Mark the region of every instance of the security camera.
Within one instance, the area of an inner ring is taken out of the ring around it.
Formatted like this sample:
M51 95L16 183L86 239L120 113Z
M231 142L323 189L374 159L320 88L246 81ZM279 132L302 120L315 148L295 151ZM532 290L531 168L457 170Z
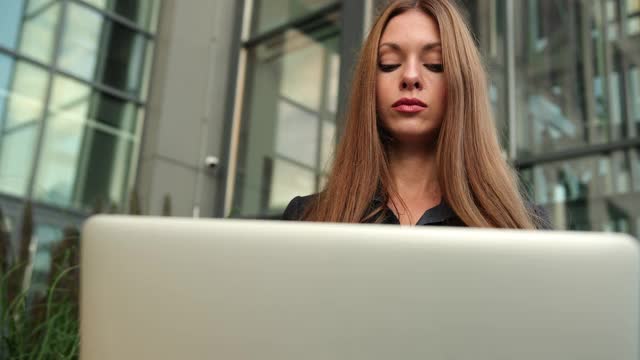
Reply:
M219 164L220 161L218 157L214 156L207 156L204 161L207 168L212 169L216 168Z

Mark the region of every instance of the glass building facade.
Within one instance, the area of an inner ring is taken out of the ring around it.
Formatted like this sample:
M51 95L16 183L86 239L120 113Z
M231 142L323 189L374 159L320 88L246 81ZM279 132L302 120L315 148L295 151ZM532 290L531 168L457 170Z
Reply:
M0 204L4 225L18 242L26 199L33 203L33 274L36 285L50 264L51 247L62 237L64 227L78 224L94 211L127 212L135 205L131 193L137 184L145 118L149 115L151 68L158 45L159 11L174 11L177 2L154 0L1 0L0 19ZM546 207L556 229L626 232L640 238L640 0L461 0L490 74L489 92L506 155L519 171L524 188L537 203ZM232 57L230 68L214 69L231 74L226 116L210 120L219 124L222 148L220 173L206 172L207 176L223 178L214 203L218 216L250 218L278 218L292 197L321 190L342 126L340 112L344 108L352 69L360 44L384 0L247 0L236 2L239 26L234 30L232 47L219 48L212 58ZM166 141L171 149L190 139L166 136L152 141ZM208 171L187 164L181 167L199 173ZM189 28L171 41L186 41L183 34L193 30ZM210 96L210 91L188 97ZM172 157L166 163L177 164Z
M628 232L640 238L640 163L638 158L640 142L640 121L638 89L640 82L638 67L640 63L640 0L558 1L531 1L514 3L512 12L514 81L513 96L515 105L512 135L515 151L515 161L536 202L546 206L552 216L555 227L561 229Z
M488 88L505 153L518 169L525 189L537 203L546 207L556 229L628 232L640 238L640 17L640 0L468 0L461 1L482 53L491 79ZM349 78L338 78L340 62L346 60L336 47L343 35L355 30L346 22L336 21L343 13L344 2L310 1L282 1L282 12L264 6L262 1L249 2L245 18L251 36L242 43L248 59L245 70L242 114L232 197L231 215L241 217L273 217L278 215L293 196L313 193L320 190L339 128L336 110L345 103L336 88L347 85ZM385 1L373 2L371 17Z
M138 150L140 144L160 0L155 0L1 0L0 25L0 204L3 208L5 227L19 239L20 224L24 221L22 201L29 198L33 203L34 223L32 248L38 249L33 261L34 275L49 268L50 244L60 240L64 227L80 221L99 206L121 212L125 207L134 183Z
M252 10L250 37L243 45L248 55L245 93L243 101L247 110L242 115L233 212L233 216L278 216L294 195L317 192L322 185L331 152L334 148L340 67L340 4L334 1L279 1L279 7L274 7L271 1L256 1Z

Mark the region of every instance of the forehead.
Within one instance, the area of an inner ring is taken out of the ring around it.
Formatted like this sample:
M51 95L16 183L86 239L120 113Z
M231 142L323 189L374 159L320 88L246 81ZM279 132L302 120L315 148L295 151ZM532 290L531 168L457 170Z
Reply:
M389 42L395 43L403 47L422 46L429 43L436 43L440 42L440 35L438 25L436 21L432 16L428 15L421 11L417 10L410 10L392 18L388 23L380 39L380 45Z

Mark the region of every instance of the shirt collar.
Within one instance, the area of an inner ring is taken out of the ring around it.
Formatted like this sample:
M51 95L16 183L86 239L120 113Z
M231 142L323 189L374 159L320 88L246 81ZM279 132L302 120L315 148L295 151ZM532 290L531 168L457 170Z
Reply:
M418 221L416 225L427 225L436 223L440 223L458 216L455 213L443 198L442 198L441 202L436 206L425 211L422 215ZM378 192L375 196L373 200L373 206L376 207L383 203L384 199L382 195Z

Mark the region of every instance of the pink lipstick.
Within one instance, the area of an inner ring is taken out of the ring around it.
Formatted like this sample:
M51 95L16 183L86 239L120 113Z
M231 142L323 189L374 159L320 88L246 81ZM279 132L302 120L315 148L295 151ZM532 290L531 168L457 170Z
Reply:
M422 111L428 106L423 102L416 98L401 98L392 105L393 109L399 112L406 113L416 113Z

